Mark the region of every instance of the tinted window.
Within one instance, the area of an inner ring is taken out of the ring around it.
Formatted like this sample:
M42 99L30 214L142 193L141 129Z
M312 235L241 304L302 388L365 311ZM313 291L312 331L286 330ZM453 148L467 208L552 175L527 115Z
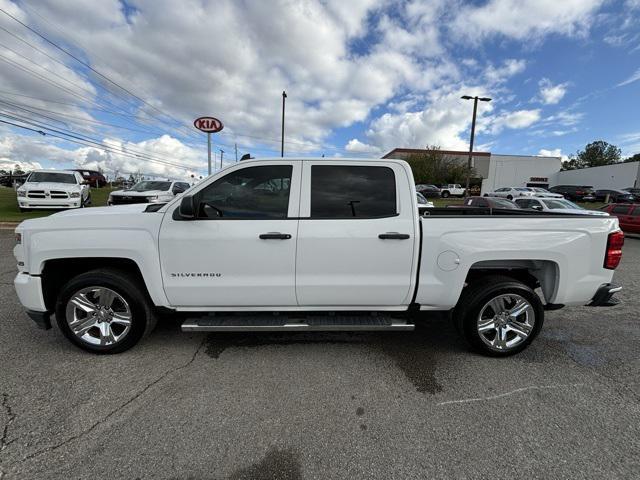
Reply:
M251 167L241 169L228 174L203 190L199 196L200 208L198 216L204 218L265 219L287 218L288 209L292 166L288 165L274 165Z
M627 214L629 210L629 207L624 205L618 205L613 208L611 213L616 214Z
M151 191L165 191L170 189L171 183L170 181L141 181L134 185L130 190L138 192Z
M396 191L395 176L391 168L385 167L313 165L311 171L311 218L372 218L396 215Z
M640 216L640 207L635 207L633 211L632 210L631 215L636 216Z
M515 205L509 201L508 200L500 199L493 199L492 201L494 208L502 208L513 209L517 208L517 205Z

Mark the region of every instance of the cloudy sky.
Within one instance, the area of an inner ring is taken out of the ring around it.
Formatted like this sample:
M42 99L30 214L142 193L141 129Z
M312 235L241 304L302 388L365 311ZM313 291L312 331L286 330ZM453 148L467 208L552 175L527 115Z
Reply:
M640 152L640 0L497 0L466 2L451 0L398 1L394 0L99 0L0 0L0 119L32 130L0 122L0 164L60 168L74 165L99 166L110 174L143 173L177 177L206 173L206 137L191 126L195 116L214 115L226 124L223 132L214 136L216 159L224 149L223 163L235 161L235 150L261 157L279 155L281 92L287 90L285 155L378 156L396 147L422 147L430 143L449 149L466 149L473 103L460 100L462 94L490 96L494 101L480 104L477 131L478 149L507 154L569 155L592 140L603 139L620 146L626 156Z

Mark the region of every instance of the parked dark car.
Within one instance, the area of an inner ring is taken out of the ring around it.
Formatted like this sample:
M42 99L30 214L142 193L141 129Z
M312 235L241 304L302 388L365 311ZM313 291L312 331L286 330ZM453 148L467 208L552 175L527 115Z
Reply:
M0 185L7 187L13 187L14 184L21 185L25 182L29 174L9 175L4 175L0 176Z
M640 203L640 188L630 187L628 188L623 189L623 190L628 192L634 196L635 200L635 201Z
M618 218L620 227L624 231L630 233L640 233L640 204L634 204L624 203L620 204L609 204L600 209Z
M420 184L416 186L416 191L421 194L426 198L440 198L441 194L439 188L434 185L428 184Z
M595 193L596 200L602 202L606 201L608 195L608 202L613 203L631 203L635 202L635 196L628 192L623 190L611 189L598 189Z
M592 186L570 185L558 185L547 189L551 192L561 194L567 199L573 201L596 201L594 190Z
M520 207L512 201L504 198L494 197L471 196L465 199L462 205L451 205L448 207L455 208L469 207L488 208L511 209L519 209Z
M107 185L107 180L101 172L93 170L79 169L75 169L73 170L79 172L82 176L88 183L92 187L103 187Z

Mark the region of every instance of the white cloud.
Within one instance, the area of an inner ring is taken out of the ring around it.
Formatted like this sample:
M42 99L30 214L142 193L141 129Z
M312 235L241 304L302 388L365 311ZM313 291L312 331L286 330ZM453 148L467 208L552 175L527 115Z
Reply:
M491 65L485 70L484 75L487 81L495 84L501 83L507 80L511 77L523 71L526 67L526 61L522 59L506 59L501 66L495 67Z
M530 39L537 39L544 35L551 33L558 33L566 35L576 35L585 34L590 24L592 16L605 0L490 0L482 5L469 5L459 9L451 29L452 34L464 38L469 38L477 41L492 35L500 35L519 40Z
M540 99L543 104L557 104L566 95L568 83L553 84L548 78L544 78L539 81L539 86L540 88L539 93Z
M540 109L533 109L529 110L524 109L513 111L500 113L489 120L483 129L494 135L499 133L506 128L511 129L517 129L529 127L535 123L540 119L541 115Z
M346 144L345 149L350 152L357 153L378 154L381 152L379 148L373 145L367 144L360 141L356 138L352 139Z
M180 179L185 179L206 169L206 156L199 150L193 148L168 135L136 143L116 138L106 138L101 141L112 151L95 147L70 147L63 142L57 140L49 141L31 136L10 134L0 135L0 165L11 166L17 164L29 169L42 167L42 163L33 159L46 159L48 163L47 168L67 168L84 167L94 169L101 169L113 176L116 172L127 175L133 173ZM151 161L141 156L151 157Z
M640 80L640 68L638 68L632 75L623 81L617 84L617 87L619 87L627 85L637 81Z
M538 156L550 157L560 157L562 162L564 162L568 160L568 156L562 154L562 150L560 148L556 148L554 149L540 149L538 153Z

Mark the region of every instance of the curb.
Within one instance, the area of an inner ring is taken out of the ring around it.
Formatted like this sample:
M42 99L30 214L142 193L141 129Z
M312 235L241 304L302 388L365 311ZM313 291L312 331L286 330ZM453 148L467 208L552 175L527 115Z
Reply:
M14 230L20 222L0 222L0 230Z

